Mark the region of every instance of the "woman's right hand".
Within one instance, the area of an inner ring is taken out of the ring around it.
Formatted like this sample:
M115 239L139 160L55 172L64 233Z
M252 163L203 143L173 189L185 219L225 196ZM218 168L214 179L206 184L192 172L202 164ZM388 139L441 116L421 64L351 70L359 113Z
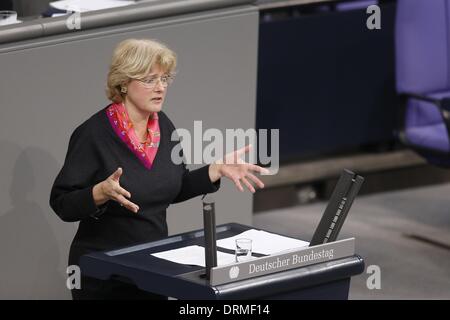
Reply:
M137 205L126 199L131 198L131 194L126 190L120 186L119 181L121 176L123 172L122 168L119 167L114 173L105 180L97 184L93 188L93 196L95 204L99 206L103 204L109 200L113 200L117 202L122 206L133 212L137 213L139 209Z

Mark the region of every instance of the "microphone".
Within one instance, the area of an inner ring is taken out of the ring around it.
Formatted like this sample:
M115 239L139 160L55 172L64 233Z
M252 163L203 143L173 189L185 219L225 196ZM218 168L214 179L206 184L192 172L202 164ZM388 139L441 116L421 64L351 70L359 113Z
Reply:
M210 280L211 270L212 268L217 266L217 259L216 236L215 208L214 198L210 195L206 195L202 197L203 205L203 215L204 231L205 247L205 251L206 279Z

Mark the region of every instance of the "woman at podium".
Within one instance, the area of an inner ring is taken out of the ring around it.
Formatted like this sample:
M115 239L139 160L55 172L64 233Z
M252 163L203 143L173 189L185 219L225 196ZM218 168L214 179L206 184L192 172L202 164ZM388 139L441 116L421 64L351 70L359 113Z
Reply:
M168 236L166 209L170 204L184 201L199 195L218 191L222 176L231 179L240 191L244 191L244 186L254 193L256 187L264 187L255 173L263 173L267 169L242 161L230 161L249 151L249 146L227 155L224 159L189 172L185 164L172 162L171 153L179 142L170 140L175 126L162 110L167 90L174 78L176 54L158 41L129 39L120 43L114 51L107 79L107 95L111 103L96 113L75 129L71 136L63 167L55 179L50 196L50 206L63 221L80 223L70 249L69 265L78 265L79 256L94 251L102 251L160 239ZM141 291L133 286L117 281L103 281L82 277L81 290L72 290L73 299L158 299L163 297Z

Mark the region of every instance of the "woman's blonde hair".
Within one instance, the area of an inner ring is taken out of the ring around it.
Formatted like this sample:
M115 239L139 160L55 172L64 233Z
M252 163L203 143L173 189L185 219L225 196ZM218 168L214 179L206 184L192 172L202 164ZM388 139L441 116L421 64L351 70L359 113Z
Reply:
M128 39L119 43L114 51L107 79L107 98L114 102L122 102L125 94L121 92L121 88L127 85L131 79L142 79L148 75L153 66L157 65L166 73L173 73L176 66L176 54L162 43L153 40L143 39Z

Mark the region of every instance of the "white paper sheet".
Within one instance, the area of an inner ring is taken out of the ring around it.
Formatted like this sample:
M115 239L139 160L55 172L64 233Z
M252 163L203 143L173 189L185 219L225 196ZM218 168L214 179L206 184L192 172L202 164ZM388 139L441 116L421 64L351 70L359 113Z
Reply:
M235 250L235 240L239 238L247 238L252 240L252 252L257 253L269 255L272 254L287 250L304 247L309 245L309 242L304 241L288 237L282 236L264 231L252 229L235 236L223 239L217 241L217 246L233 250Z
M152 255L159 258L168 260L176 263L192 265L197 265L205 267L205 259L204 248L197 245L192 245L194 246L189 246L157 253L153 253ZM224 265L231 264L235 262L235 258L234 254L230 254L217 251L217 262L218 266Z
M50 2L50 6L57 9L78 12L83 12L99 10L124 6L130 5L135 3L134 1L114 0L63 0L59 1Z

